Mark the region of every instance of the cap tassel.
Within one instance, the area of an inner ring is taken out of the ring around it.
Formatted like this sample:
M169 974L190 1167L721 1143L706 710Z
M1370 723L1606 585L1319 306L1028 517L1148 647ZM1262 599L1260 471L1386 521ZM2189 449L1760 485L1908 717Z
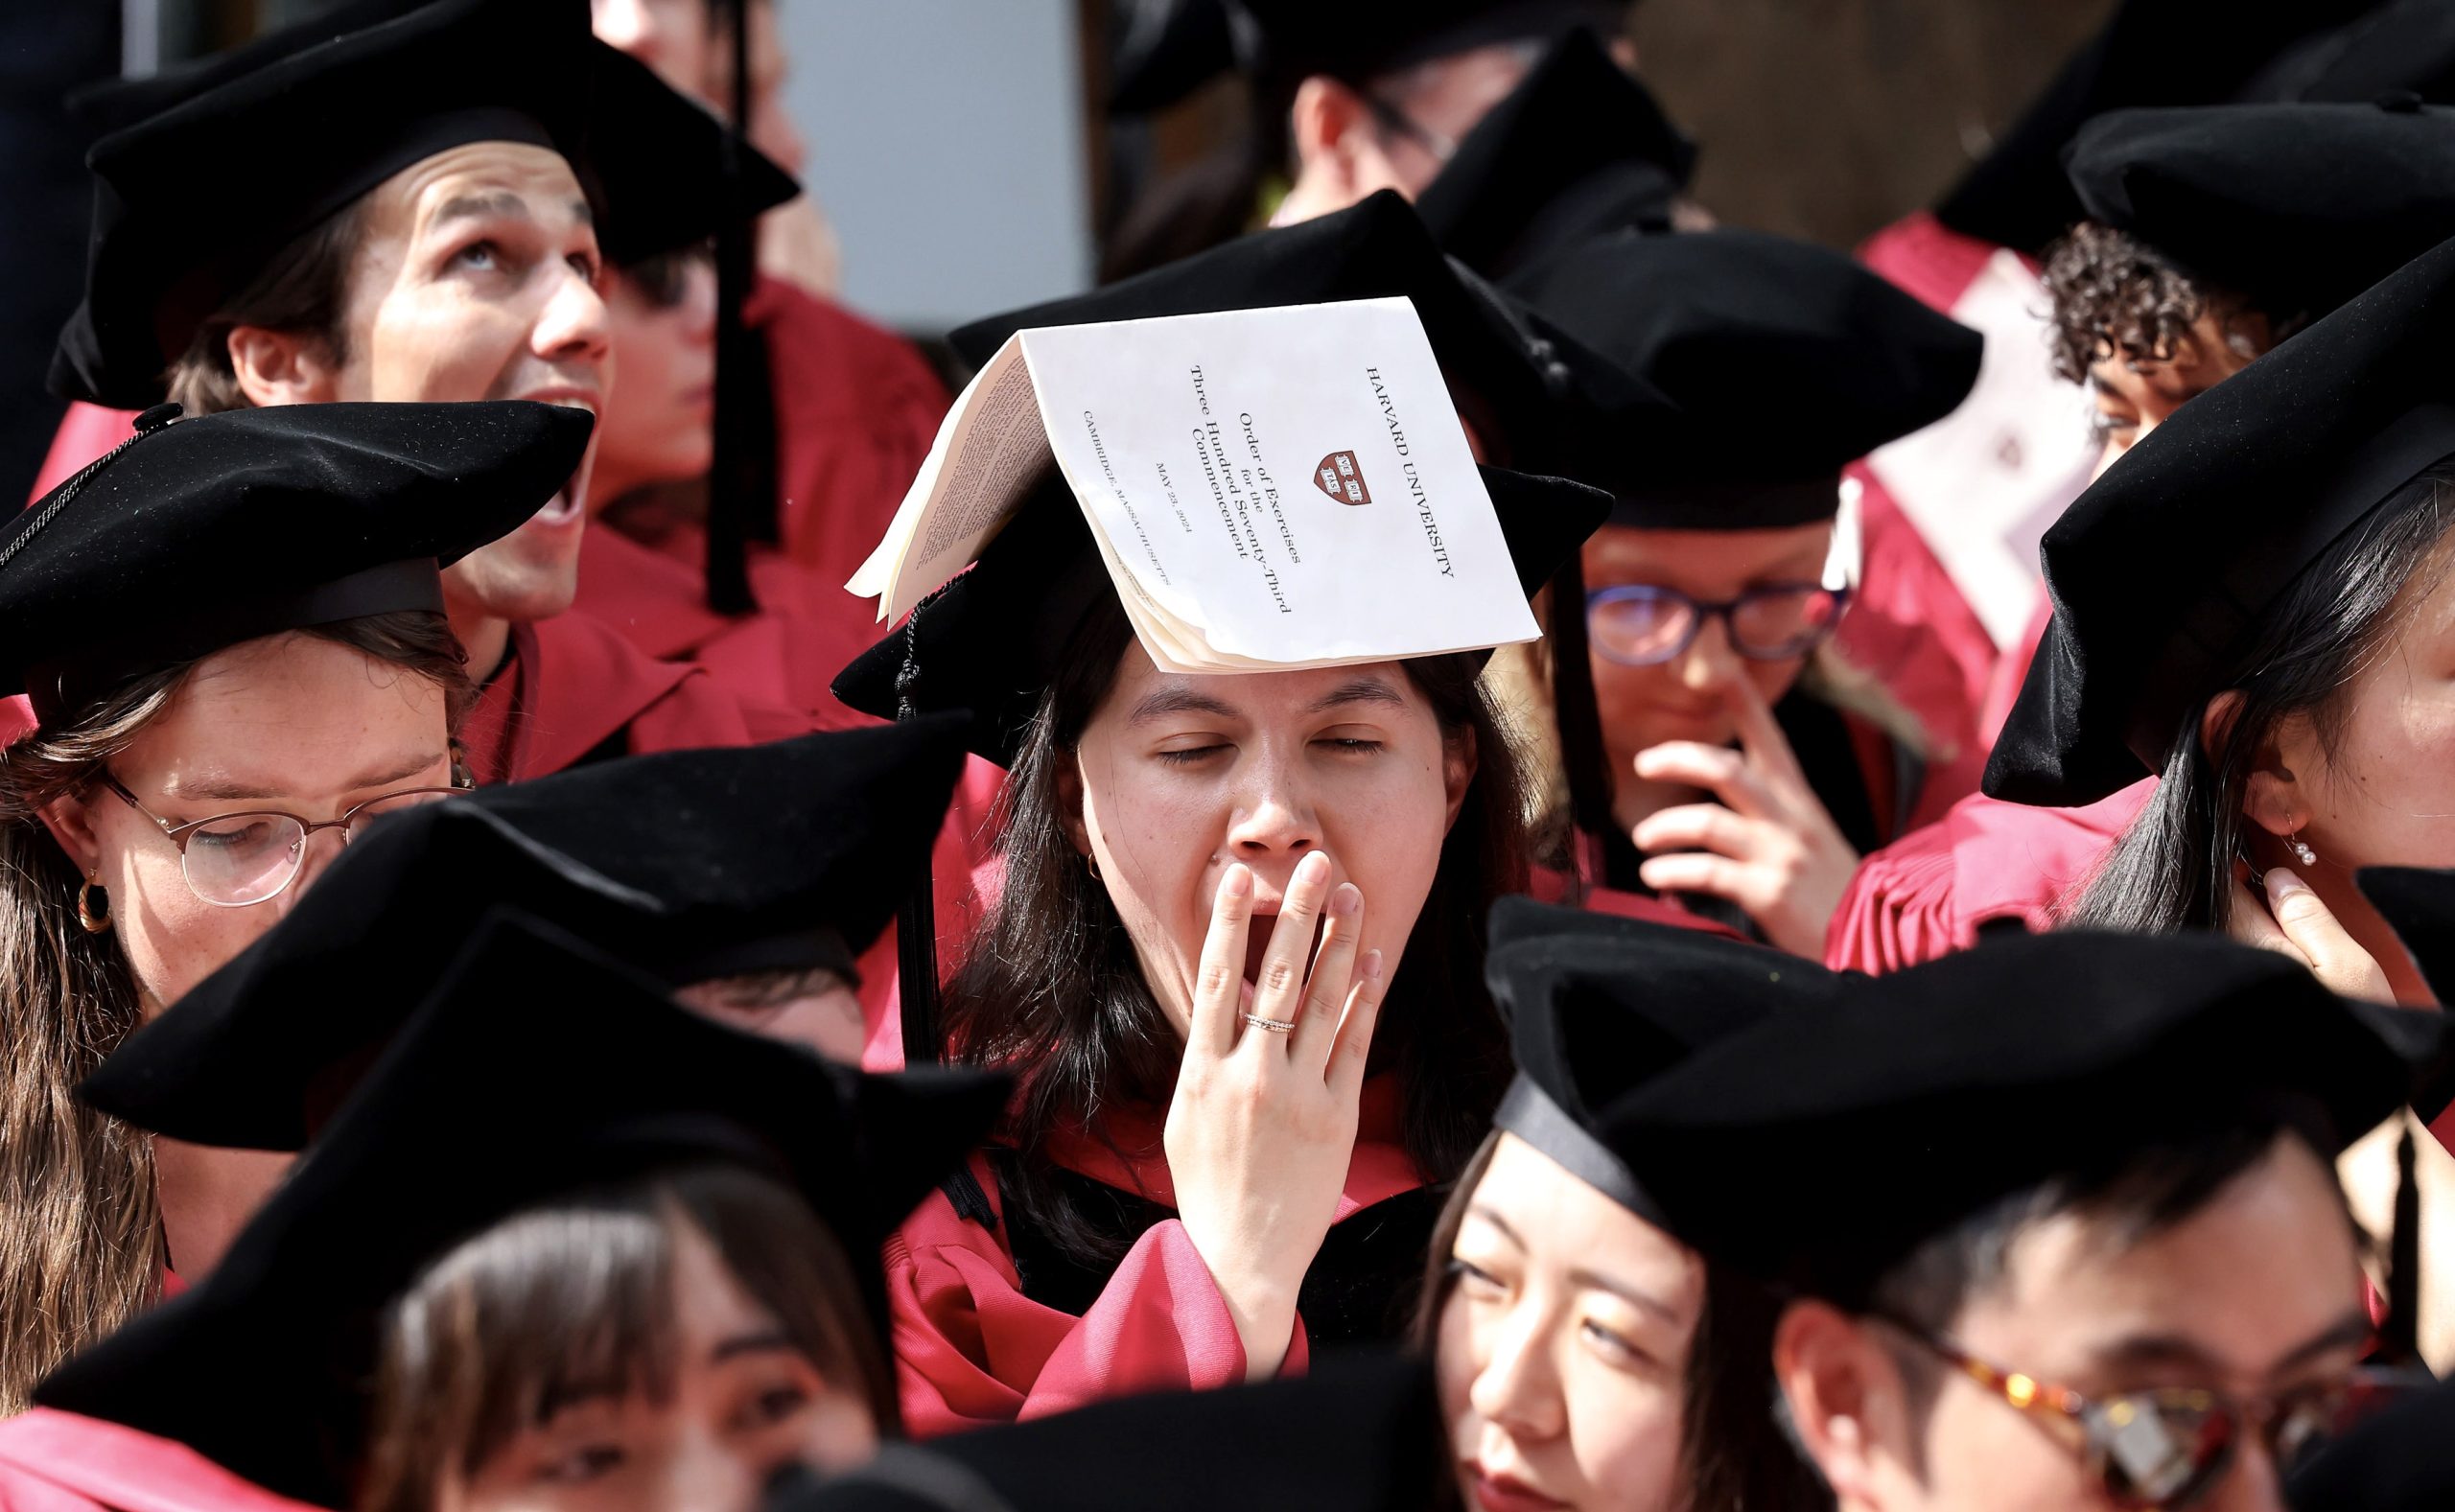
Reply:
M749 543L776 541L776 440L773 397L763 336L744 323L743 312L757 275L757 218L734 215L721 222L715 240L717 286L716 397L708 512L706 577L710 606L724 615L745 615L760 608L747 572ZM729 23L734 65L731 108L733 129L726 133L720 170L726 189L742 181L750 108L747 0L719 0L720 16Z
M944 1045L939 1033L939 993L935 928L933 847L932 863L926 867L897 912L900 1018L905 1067L934 1064L943 1058ZM920 670L917 649L917 622L935 596L934 593L914 607L903 629L904 654L896 681L899 723L920 717L916 695Z
M1585 611L1586 586L1578 557L1573 552L1551 579L1548 644L1552 661L1552 691L1572 824L1581 836L1600 838L1613 831L1612 791L1590 665ZM1579 883L1600 883L1599 866L1595 876L1577 878Z
M2417 1147L2409 1122L2401 1132L2397 1148L2398 1177L2388 1260L2385 1315L2380 1332L2380 1354L2394 1363L2407 1363L2420 1361L2419 1322L2422 1278L2420 1264L2420 1207L2417 1170Z

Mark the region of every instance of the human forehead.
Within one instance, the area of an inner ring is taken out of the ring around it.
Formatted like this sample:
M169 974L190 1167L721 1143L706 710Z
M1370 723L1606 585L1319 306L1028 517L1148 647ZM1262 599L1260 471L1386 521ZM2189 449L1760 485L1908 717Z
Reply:
M1130 726L1215 717L1261 722L1293 717L1401 715L1429 709L1401 664L1389 663L1237 674L1178 674L1160 670L1136 645L1129 653L1100 711L1101 717Z
M1802 525L1750 530L1651 529L1607 524L1584 547L1583 561L1589 587L1645 583L1670 587L1702 596L1724 596L1767 580L1816 581L1830 548L1833 530L1831 523L1816 522Z
M1515 1134L1504 1131L1496 1137L1492 1156L1468 1200L1468 1219L1505 1227L1508 1240L1523 1245L1529 1262L1543 1269L1587 1271L1611 1290L1641 1296L1680 1316L1690 1316L1702 1302L1703 1262L1690 1249L1608 1197Z
M2256 1384L2299 1361L2306 1347L2360 1320L2358 1258L2352 1229L2331 1169L2295 1136L2286 1133L2190 1214L2141 1235L2134 1218L2069 1209L2023 1226L2005 1244L1999 1277L1971 1295L1955 1332L1961 1344L2035 1373L2078 1375L2121 1364L2197 1366L2209 1384Z
M593 220L586 198L569 160L550 149L523 142L484 141L457 146L410 165L377 187L368 198L370 226L379 234L416 237L469 207L511 206L546 226L559 228Z

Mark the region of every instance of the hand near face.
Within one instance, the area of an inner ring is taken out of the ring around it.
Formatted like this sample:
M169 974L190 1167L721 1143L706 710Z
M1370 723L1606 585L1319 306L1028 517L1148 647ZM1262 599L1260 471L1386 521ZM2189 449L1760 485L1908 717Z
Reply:
M1859 858L1819 802L1755 682L1743 677L1726 681L1721 690L1741 742L1737 751L1692 741L1672 741L1648 748L1635 756L1635 772L1643 779L1704 789L1720 802L1675 805L1648 815L1632 831L1633 844L1648 857L1640 868L1641 880L1657 891L1697 893L1728 899L1747 912L1773 945L1811 959L1822 955L1826 929Z
M1184 1058L1165 1126L1164 1144L1181 1222L1226 1300L1246 1349L1249 1380L1275 1375L1291 1340L1298 1288L1333 1220L1353 1151L1369 1046L1385 986L1381 953L1359 953L1365 900L1352 883L1331 890L1329 858L1318 850L1298 865L1250 992L1245 975L1254 894L1251 872L1241 865L1229 868L1218 890L1200 965ZM1244 1022L1244 1016L1297 1025L1280 1033ZM1317 919L1322 922L1321 942L1307 972Z
M2349 933L2312 888L2290 871L2279 866L2268 871L2256 891L2237 877L2230 883L2233 895L2227 933L2237 941L2282 954L2305 965L2326 988L2337 994L2390 1005L2397 1001L2385 973L2373 957Z

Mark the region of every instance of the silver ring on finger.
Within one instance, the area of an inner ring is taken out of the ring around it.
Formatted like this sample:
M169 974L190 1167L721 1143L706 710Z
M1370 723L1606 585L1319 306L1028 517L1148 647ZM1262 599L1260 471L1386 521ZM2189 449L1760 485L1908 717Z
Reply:
M1284 1035L1292 1034L1298 1026L1295 1021L1269 1018L1250 1012L1244 1012L1239 1014L1242 1023L1272 1034Z

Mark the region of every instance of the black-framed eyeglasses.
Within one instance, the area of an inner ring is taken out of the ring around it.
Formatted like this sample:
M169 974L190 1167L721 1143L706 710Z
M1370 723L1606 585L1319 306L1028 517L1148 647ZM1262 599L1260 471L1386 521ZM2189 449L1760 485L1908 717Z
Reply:
M459 796L469 790L460 786L413 788L379 795L350 808L337 820L316 822L274 810L234 812L178 825L151 812L106 769L100 780L137 812L153 823L180 852L184 879L198 899L215 907L243 908L269 901L284 893L302 872L308 839L319 830L339 829L346 846L363 820Z
M1420 124L1398 105L1374 92L1368 90L1361 95L1369 114L1384 131L1413 143L1440 164L1445 166L1459 151L1459 142Z
M1720 618L1734 652L1754 661L1784 661L1806 654L1832 635L1848 608L1852 592L1806 582L1778 582L1753 586L1728 601L1703 601L1663 585L1634 584L1595 589L1586 596L1589 644L1609 661L1630 666L1655 665L1680 657L1692 646L1708 619Z
M2344 1376L2283 1393L2244 1400L2206 1387L2165 1387L2091 1396L1987 1362L1953 1344L1891 1318L1877 1319L2022 1413L2079 1457L2115 1505L2139 1512L2179 1512L2199 1502L2223 1480L2250 1433L2261 1439L2280 1474L2289 1473L2318 1448L2388 1403L2426 1384L2426 1375L2413 1371L2356 1366Z

